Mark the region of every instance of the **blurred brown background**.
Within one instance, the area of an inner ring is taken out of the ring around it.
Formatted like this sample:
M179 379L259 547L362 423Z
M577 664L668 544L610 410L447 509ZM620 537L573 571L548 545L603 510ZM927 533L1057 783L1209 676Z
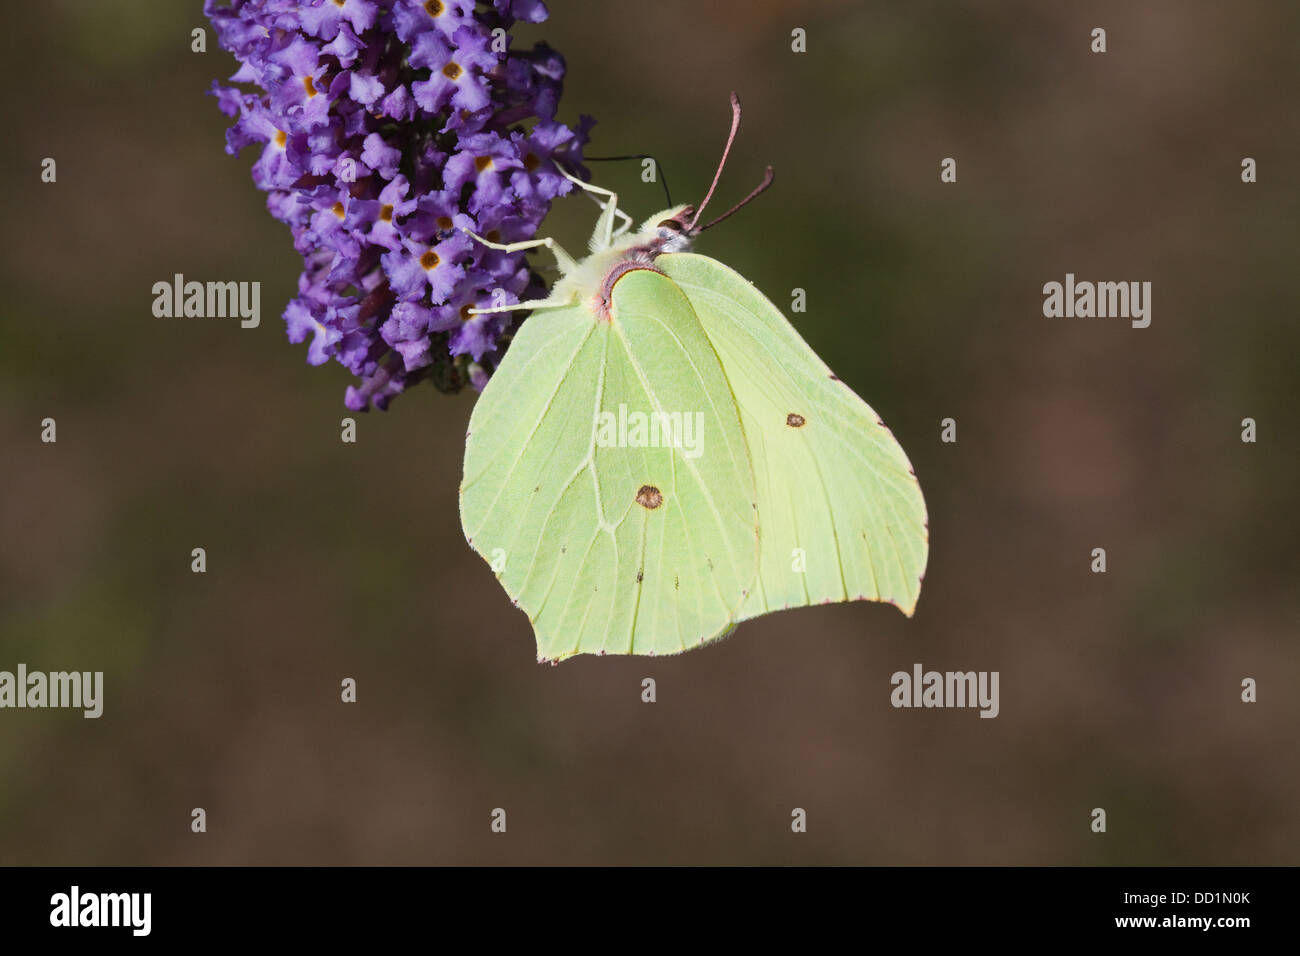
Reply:
M794 318L809 341L888 421L912 459L928 499L933 555L915 620L879 604L820 607L752 621L726 642L672 659L581 659L538 667L529 625L462 540L455 501L471 394L448 399L426 386L361 419L356 446L339 442L345 370L308 367L277 316L294 291L299 259L248 177L255 152L223 153L224 118L205 88L234 69L225 52L190 53L190 29L205 25L197 3L55 1L8 10L0 322L0 668L105 670L105 714L0 710L0 863L128 864L263 863L1300 863L1296 460L1297 8L1293 3L881 4L552 2L551 22L517 32L553 43L570 62L562 117L597 116L591 153L655 152L679 201L700 197L719 154L732 88L746 105L745 123L718 201L739 198L772 162L777 187L701 244L786 305L793 286L807 289L809 312ZM1001 671L1001 715L891 709L889 675L918 661L928 668ZM1083 279L1152 281L1153 323L1043 318L1041 286L1069 272ZM152 283L185 277L262 281L262 324L152 317ZM634 164L596 168L639 219L663 205ZM572 250L583 245L595 208L581 198L561 201L547 225ZM358 679L359 704L338 702L342 677ZM1089 573L1091 548L1107 548L1109 573ZM940 444L939 420L957 419L959 443ZM958 159L958 184L940 184L939 161ZM1092 27L1107 28L1109 53L1089 52ZM790 833L791 808L808 809L808 834ZM207 548L208 574L190 573L190 549ZM1109 833L1090 833L1091 808L1107 808ZM1244 676L1259 680L1259 703L1239 702ZM58 184L38 181L44 156L58 159ZM508 834L489 833L492 808L508 810ZM1243 156L1258 160L1259 183L1239 181ZM57 418L58 444L39 442L43 417ZM190 833L191 808L208 810L208 833ZM1239 441L1244 416L1259 421L1258 444ZM640 702L642 677L657 678L658 703ZM808 53L790 52L791 28L807 29Z

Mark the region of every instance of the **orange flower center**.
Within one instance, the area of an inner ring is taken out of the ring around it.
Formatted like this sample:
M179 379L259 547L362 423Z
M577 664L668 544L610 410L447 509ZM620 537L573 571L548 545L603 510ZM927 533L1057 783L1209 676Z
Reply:
M427 0L424 4L424 8L431 17L439 17L445 10L445 5L439 0Z
M277 130L274 139L275 144L281 148L285 148L287 141L287 134L283 131Z
M492 158L489 155L475 158L474 164L477 172L481 173L491 168L493 164Z
M390 204L382 205L379 215L380 219L385 222L391 222L392 220L394 210L394 206Z
M420 264L426 271L430 271L436 268L440 262L439 256L432 250L428 250L420 257Z
M446 64L441 72L449 79L454 81L459 77L462 71L459 65L453 61Z
M315 88L311 76L303 76L303 86L309 98L316 96L318 91Z
M451 218L447 216L441 216L436 220L436 224L440 230L444 231L452 228L454 224Z
M337 202L333 205L332 210L339 219L343 219L345 215L344 205L340 202Z

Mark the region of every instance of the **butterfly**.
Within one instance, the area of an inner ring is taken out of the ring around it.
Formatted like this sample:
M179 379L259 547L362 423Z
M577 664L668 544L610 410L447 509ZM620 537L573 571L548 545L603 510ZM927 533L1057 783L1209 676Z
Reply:
M743 277L719 261L689 251L699 234L732 214L772 184L772 170L747 198L714 221L700 225L739 127L740 106L733 93L731 132L704 202L665 209L634 230L614 193L568 176L602 205L586 259L574 260L549 237L505 245L474 239L504 251L545 247L555 256L561 274L546 299L483 310L532 309L471 412L460 495L461 520L469 545L488 561L508 595L533 623L539 661L557 662L577 654L673 655L720 638L748 619L786 608L855 600L887 601L911 617L919 597L929 550L926 505L909 459L879 416L823 363L772 302Z

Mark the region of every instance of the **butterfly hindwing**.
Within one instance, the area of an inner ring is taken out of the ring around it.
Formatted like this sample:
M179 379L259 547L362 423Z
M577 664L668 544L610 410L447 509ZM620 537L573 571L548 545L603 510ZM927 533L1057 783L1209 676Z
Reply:
M916 606L929 550L926 510L919 484L901 447L873 410L831 372L771 302L734 270L697 254L676 253L660 256L655 264L677 283L691 303L722 364L737 401L755 473L760 525L760 578L739 615L740 621L787 607L860 599L892 602L910 617Z

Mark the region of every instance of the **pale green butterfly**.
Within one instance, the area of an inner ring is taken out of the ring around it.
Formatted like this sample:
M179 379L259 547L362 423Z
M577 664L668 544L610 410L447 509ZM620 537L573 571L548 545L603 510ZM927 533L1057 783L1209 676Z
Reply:
M770 184L772 175L724 216L700 227L700 214L711 197L737 130L741 111L733 93L733 124L717 173L701 207L679 206L657 213L635 232L613 193L568 177L603 200L588 257L577 263L550 238L506 245L477 240L505 252L546 246L562 272L549 298L481 311L532 309L470 416L460 497L462 524L469 543L491 564L505 590L534 624L539 660L558 661L577 654L674 654L727 635L741 621L784 608L853 600L889 601L911 617L918 599L929 550L926 509L918 481L902 449L874 411L828 369L773 304L740 275L713 259L687 252L697 234L736 211Z

